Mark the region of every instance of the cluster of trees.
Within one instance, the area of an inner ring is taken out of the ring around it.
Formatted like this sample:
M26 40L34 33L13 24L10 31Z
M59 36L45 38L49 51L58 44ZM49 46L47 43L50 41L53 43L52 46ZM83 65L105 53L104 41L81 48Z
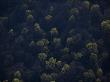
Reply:
M100 5L91 3L90 1L74 0L68 0L64 3L52 2L45 3L38 0L23 0L19 6L17 7L15 11L11 13L8 17L0 17L0 78L1 82L105 82L110 81L110 71L109 69L106 73L104 66L103 68L103 63L108 57L109 59L110 50L109 52L110 46L110 42L109 44L110 38L110 19L105 17L103 13L102 14Z

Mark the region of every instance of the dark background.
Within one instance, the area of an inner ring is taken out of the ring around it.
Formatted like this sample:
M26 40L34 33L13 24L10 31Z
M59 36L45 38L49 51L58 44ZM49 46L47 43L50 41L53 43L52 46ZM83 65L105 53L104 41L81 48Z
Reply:
M20 5L22 0L0 0L0 16L6 16L14 10L15 10L16 6ZM96 3L100 4L103 9L109 9L110 7L109 3L110 5L110 0L88 0L92 2L92 3ZM42 1L46 1L44 2L48 1L61 2L67 1L65 0L39 0Z

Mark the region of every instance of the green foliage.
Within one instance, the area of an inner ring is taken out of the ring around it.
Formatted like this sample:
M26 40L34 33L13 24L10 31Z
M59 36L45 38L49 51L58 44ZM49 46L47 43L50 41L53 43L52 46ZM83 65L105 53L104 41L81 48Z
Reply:
M96 75L99 77L101 77L103 74L103 70L100 68L99 67L96 71Z
M33 14L32 16L32 11L30 10L26 10L25 13L27 18L25 19L29 22L33 22L34 18Z
M87 79L94 79L95 78L95 74L92 69L89 69L89 70L83 73L83 76Z
M11 35L14 35L14 29L10 29L8 33Z
M22 81L17 78L14 78L12 82L20 82Z
M35 31L37 32L41 32L43 30L39 27L41 26L37 23L35 23L34 26Z
M70 9L70 14L74 15L78 15L79 13L79 12L78 8L74 8Z
M27 21L28 21L32 22L34 18L32 14L28 14L30 15L27 15Z
M58 31L57 28L53 28L50 30L51 36L57 36L58 35Z
M93 42L90 42L86 44L86 48L90 51L96 53L97 53L98 49L98 47L97 43Z
M49 43L48 39L42 39L42 41L43 41L45 46L47 46Z
M97 77L96 82L102 82L100 78L98 78Z
M50 42L46 39L42 39L36 42L37 47L38 46L43 47L48 45L49 43Z
M29 32L30 31L26 28L23 28L21 32L21 34L25 34Z
M72 37L68 37L67 40L67 44L69 45L74 44L74 41Z
M8 19L8 17L0 17L0 21L3 21Z
M62 65L62 61L57 61L56 64L57 67L61 67Z
M106 31L110 31L110 20L105 20L103 21L102 21L101 25L102 29Z
M68 20L74 22L75 20L75 16L73 15L71 15Z
M31 47L36 45L35 41L31 41L29 45Z
M47 15L46 17L45 15L45 20L50 21L52 20L53 16L51 15Z
M41 78L42 82L46 82L45 81L49 82L53 80L52 76L48 74L44 73L41 75Z
M74 59L76 60L80 60L82 58L83 54L79 52L74 54Z
M59 38L53 38L53 45L54 43L55 47L59 47L61 44L61 39Z
M8 80L2 80L4 81L0 81L1 82L8 82Z
M59 72L60 72L61 67L62 69L63 63L63 62L59 60L60 61L55 60L57 59L52 57L50 58L49 59L45 61L46 65L46 69L50 69L56 72L56 71Z
M62 51L64 55L65 55L69 54L69 50L70 52L69 48L65 47Z
M20 71L19 70L14 73L14 77L20 79L22 75Z
M64 73L68 71L69 71L70 67L70 65L68 64L64 64L64 66L62 68L61 72Z
M55 58L51 57L51 59L50 57L48 61L46 61L46 67L52 69L54 69L56 65L57 60Z
M49 74L43 73L41 76L41 78L42 82L56 82L55 79L56 81L57 73L53 73Z
M93 4L91 7L91 12L96 12L100 10L100 6L97 4Z
M90 2L88 1L83 1L83 4L84 8L89 9L90 7Z
M28 15L32 14L32 11L30 10L26 10L26 15Z
M97 54L93 53L91 53L90 58L92 61L97 62L98 58Z
M38 56L38 58L42 61L46 60L47 56L46 53L39 53Z
M42 52L48 53L49 51L49 50L48 46L44 46Z
M13 66L9 67L3 65L7 73L8 70L10 74L13 72L13 68L15 71L18 66L22 71L24 76L22 76L21 71L17 71L13 74L14 78L13 77L12 82L22 82L22 77L24 79L33 80L33 75L37 75L38 80L40 75L41 77L41 82L55 82L58 80L68 82L68 80L71 81L78 80L75 82L101 82L101 77L105 77L103 73L103 71L99 66L101 60L109 56L109 52L105 52L107 48L104 46L104 42L102 43L96 40L99 38L102 40L104 40L102 36L103 32L96 28L94 27L98 26L101 26L104 31L110 31L110 20L108 19L102 21L100 25L100 21L103 17L98 16L99 14L103 16L101 12L100 11L100 7L97 3L92 5L89 0L66 0L69 2L58 4L54 3L50 5L51 1L48 6L48 4L44 6L44 3L40 3L40 0L24 0L21 8L18 12L21 11L20 14L25 14L25 21L20 21L20 25L17 23L18 26L26 26L22 28L14 28L7 27L7 23L6 28L0 29L1 35L6 35L6 39L5 40L3 36L4 45L1 44L1 48L6 46L6 52L1 52L5 59L5 55L14 53L14 57L18 57L20 58L15 58L18 61L22 60L19 67L19 62L17 62L17 66ZM7 57L7 59L3 60L3 63L8 61L12 63L13 59L13 58ZM16 25L12 23L14 22L13 21L10 16L9 25L9 26L14 25L16 27ZM2 20L6 20L8 18L0 17L0 26L2 27L2 23L1 25ZM48 29L51 28L49 31L50 35L47 34L49 33L42 28ZM101 32L98 34L98 38L93 36L96 34L96 32ZM7 37L7 28L8 28L9 32L9 37ZM16 46L17 41L22 43L21 45L17 44ZM97 41L95 42L87 42L91 40ZM35 53L37 53L37 59L32 57L36 57ZM56 27L50 28L53 26L59 26L59 28ZM56 55L61 54L60 57ZM70 78L65 79L66 76ZM99 20L97 25L96 21ZM26 56L25 53L30 55ZM95 34L92 33L93 30ZM15 36L14 37L10 36L11 35ZM14 49L15 47L14 52L13 51L13 47ZM24 60L22 58L26 57ZM4 80L3 82L8 82ZM16 43L13 43L15 40ZM37 7L36 3L38 3ZM93 27L95 28L91 28L91 26ZM82 65L82 61L84 61L83 63ZM21 67L21 63L23 64ZM24 35L29 34L26 36ZM94 23L95 20L96 23ZM6 32L3 31L6 30ZM27 46L28 44L29 48ZM37 51L34 50L37 49ZM16 51L17 54L15 54ZM9 71L12 70L12 72ZM87 14L87 19L86 17ZM59 22L62 21L64 22ZM63 30L61 29L64 28ZM20 34L19 32L20 29ZM26 40L26 45L25 43ZM33 55L30 54L32 53ZM70 76L73 75L75 76Z
M39 41L38 42L37 40L36 45L42 47L45 45L43 41L41 40Z
M55 81L49 81L52 82L57 82Z
M14 77L12 81L13 82L23 82L22 77L22 75L20 71L18 70L14 73Z
M73 36L75 33L75 29L72 29L67 33L71 36Z

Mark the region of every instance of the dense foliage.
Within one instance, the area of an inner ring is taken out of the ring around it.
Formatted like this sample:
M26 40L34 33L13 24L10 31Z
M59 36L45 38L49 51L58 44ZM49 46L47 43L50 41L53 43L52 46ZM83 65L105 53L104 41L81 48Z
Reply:
M0 82L110 82L110 66L109 62L110 52L110 19L109 10L104 10L104 7L92 2L89 0L65 0L61 2L58 0L54 1L44 0L43 1L37 0L22 0L18 6L16 6L15 10L6 17L0 17Z

